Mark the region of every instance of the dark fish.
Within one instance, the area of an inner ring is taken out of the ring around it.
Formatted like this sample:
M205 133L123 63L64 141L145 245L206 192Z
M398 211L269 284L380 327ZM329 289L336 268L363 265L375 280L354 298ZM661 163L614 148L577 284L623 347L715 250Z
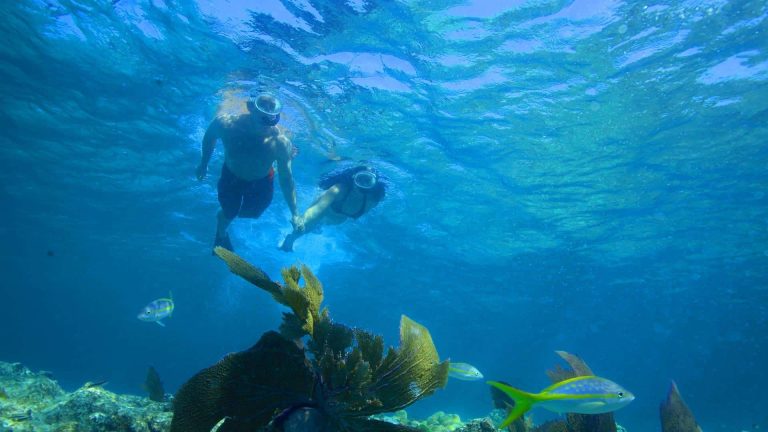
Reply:
M108 383L110 381L106 380L101 380L103 381L91 382L86 382L83 386L83 388L89 389L90 388L102 387Z
M14 421L23 421L30 420L32 417L32 410L30 409L26 411L20 411L12 413L8 415L8 418Z

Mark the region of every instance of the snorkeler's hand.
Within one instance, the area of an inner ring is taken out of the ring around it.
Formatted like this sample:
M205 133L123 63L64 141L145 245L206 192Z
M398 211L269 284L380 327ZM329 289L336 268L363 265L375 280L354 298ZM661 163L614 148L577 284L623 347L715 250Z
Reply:
M294 230L298 232L302 232L305 230L304 219L302 216L298 215L293 215L291 219L291 223L293 227Z
M196 177L198 181L200 181L204 180L207 174L207 166L202 164L199 164L196 170Z

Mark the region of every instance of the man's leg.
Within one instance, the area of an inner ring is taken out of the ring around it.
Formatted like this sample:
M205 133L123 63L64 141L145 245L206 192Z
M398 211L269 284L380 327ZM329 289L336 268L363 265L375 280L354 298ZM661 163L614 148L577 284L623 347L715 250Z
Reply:
M233 220L228 218L224 215L224 211L220 209L217 214L217 227L215 239L214 243L214 247L220 246L233 252L233 247L231 241L227 232L228 227Z
M242 203L243 184L224 166L222 170L222 175L217 185L218 199L221 206L217 214L217 226L214 247L220 246L232 251L234 250L227 232L228 227L232 221L239 213Z
M226 217L223 210L219 209L217 213L217 232L223 235L227 234L228 225L229 226L233 220Z

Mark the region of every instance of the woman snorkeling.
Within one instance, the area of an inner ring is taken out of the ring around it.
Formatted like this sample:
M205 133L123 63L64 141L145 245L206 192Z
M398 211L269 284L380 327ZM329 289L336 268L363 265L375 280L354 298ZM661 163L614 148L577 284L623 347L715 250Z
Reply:
M368 165L357 165L352 167L335 170L325 175L318 184L320 188L325 190L304 213L303 222L295 226L293 232L286 236L279 248L285 251L292 251L295 240L321 224L339 224L351 218L356 219L363 215L382 201L385 195L385 185L377 171Z

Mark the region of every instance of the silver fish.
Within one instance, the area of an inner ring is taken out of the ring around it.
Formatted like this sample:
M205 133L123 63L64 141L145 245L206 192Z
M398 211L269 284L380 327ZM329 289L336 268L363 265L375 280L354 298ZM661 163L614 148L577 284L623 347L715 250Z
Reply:
M137 317L139 320L147 322L154 322L161 326L165 326L161 320L172 315L175 306L172 297L169 292L169 297L156 299L151 302L141 310Z
M483 374L476 368L468 363L464 363L450 362L449 367L449 377L467 381L473 381L478 380L483 378Z

